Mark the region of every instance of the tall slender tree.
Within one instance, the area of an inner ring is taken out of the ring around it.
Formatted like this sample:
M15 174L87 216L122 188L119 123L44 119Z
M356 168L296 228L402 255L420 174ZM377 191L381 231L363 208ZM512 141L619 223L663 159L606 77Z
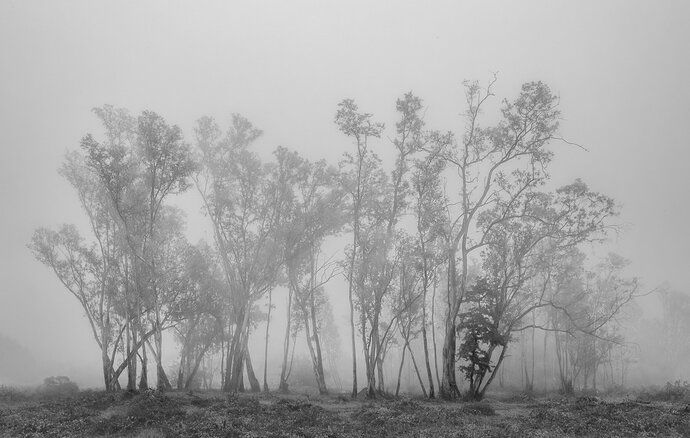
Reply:
M247 344L252 306L276 284L280 263L280 230L284 206L289 200L285 179L291 170L283 166L273 166L263 163L249 147L262 134L248 120L238 115L233 115L231 126L223 136L213 118L206 117L199 120L195 131L200 157L201 169L195 176L196 187L202 198L205 211L211 221L232 309L231 320L228 325L232 330L225 366L224 391L236 391L240 389L247 352Z
M458 191L448 192L449 204L447 209L449 222L445 235L447 270L446 302L448 307L445 320L442 379L440 393L443 398L450 399L460 396L456 378L456 338L459 312L470 284L471 258L480 251L486 242L482 235L487 231L478 229L477 221L483 210L493 207L500 199L503 206L511 206L524 192L540 185L548 178L546 168L553 154L546 149L547 144L557 136L559 114L557 98L544 83L538 82L524 84L518 97L512 102L505 101L501 109L501 121L494 127L484 128L480 126L480 115L486 102L493 96L494 78L484 90L476 82L466 83L467 125L460 142L447 135L438 139L447 146L441 153L449 168L458 176Z
M346 153L340 164L341 172L341 183L349 198L350 225L352 229L352 242L348 250L348 257L346 274L348 282L348 298L350 309L350 324L352 363L352 397L356 397L358 392L357 372L356 337L354 317L355 313L355 297L357 285L355 270L360 251L359 246L363 211L372 207L372 192L382 180L378 171L379 159L370 149L369 144L370 138L379 138L385 125L373 121L370 113L361 113L352 99L346 99L339 104L335 118L335 122L342 133L353 139L356 147L355 154Z

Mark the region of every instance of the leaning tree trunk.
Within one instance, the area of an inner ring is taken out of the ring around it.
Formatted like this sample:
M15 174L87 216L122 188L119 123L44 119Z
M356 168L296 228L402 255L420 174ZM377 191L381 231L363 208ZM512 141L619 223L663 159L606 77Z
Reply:
M183 347L181 354L180 362L178 370L178 374L177 379L176 386L178 390L184 389L185 375L184 370L186 365L185 362L186 356L185 347Z
M502 350L500 355L489 378L485 383L478 395L478 399L481 400L485 395L486 391L494 379L502 364L506 356L507 346L502 346Z
M154 344L155 348L153 348L147 338L146 343L153 352L156 361L157 371L157 389L163 391L172 389L172 386L163 367L162 362L162 353L161 349L162 339L161 335L159 331L154 331L153 335L154 339Z
M311 319L309 316L304 304L300 302L304 323L307 343L312 363L315 378L320 394L324 395L328 393L326 386L320 347L316 322L315 314L312 301L311 306Z
M403 346L400 364L399 367L395 394L396 398L399 394L400 387L401 383L401 378L405 359L406 351L406 343L405 346Z
M316 320L314 311L312 305L312 318L313 340L315 345L316 353L316 360L317 384L319 388L319 392L323 395L328 393L328 391L325 380L325 374L323 366L323 359L318 332L316 325Z
M184 389L191 389L195 378L198 371L208 351L213 344L212 340L206 342L204 347L198 354L194 360L193 366L189 367L189 359L187 365L189 369L188 376L184 385ZM204 382L206 379L206 373L204 373Z
M261 391L261 386L254 372L248 347L245 347L245 362L247 374L250 384L252 392L257 393Z
M424 321L423 323L422 336L423 340L424 354L425 366L427 373L427 377L429 384L429 398L435 398L435 389L432 372L429 359L429 351L428 344L426 327Z
M420 372L414 355L409 343L407 345L413 365L416 374L422 390L423 394L425 398L429 396L428 395L425 387L423 381L422 377Z

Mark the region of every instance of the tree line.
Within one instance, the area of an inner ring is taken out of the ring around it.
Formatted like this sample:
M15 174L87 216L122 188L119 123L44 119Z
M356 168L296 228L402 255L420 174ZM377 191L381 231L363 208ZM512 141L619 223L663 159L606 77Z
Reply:
M605 241L618 211L614 201L578 180L552 191L547 190L553 142L565 142L558 133L560 115L557 96L542 82L525 83L514 100L503 100L494 123L484 125L483 111L494 96L495 77L485 87L476 82L465 82L464 131L457 133L427 128L423 100L409 92L396 101L397 121L390 132L349 98L337 104L334 122L351 146L336 165L312 160L279 146L270 161L262 160L252 147L263 132L237 113L226 128L207 116L196 121L192 143L186 142L180 129L150 110L133 117L127 110L106 105L93 111L103 124L103 137L83 136L78 150L67 153L60 172L75 190L91 228L85 238L74 225L37 229L29 245L36 258L52 269L65 288L81 303L101 354L105 389L120 390L120 376L127 370L127 390L148 388L148 369L155 367L157 388L173 388L163 364L163 332L173 333L181 351L175 382L178 388L191 388L202 365L213 352L220 356L220 385L224 391L243 391L245 372L252 390L261 391L249 350L248 337L266 323L262 388L267 390L268 337L274 290L282 285L289 293L279 389L287 392L297 332L304 333L316 383L321 394L327 392L324 337L332 327L332 311L326 290L331 279L341 276L347 285L353 397L359 393L363 378L369 398L386 391L384 365L394 345L402 349L396 394L407 351L424 395L452 399L462 396L458 376L464 379L468 397L481 399L501 368L511 343L526 329L553 332L563 390L571 390L575 379L595 380L600 361L589 362L583 375L574 373L574 351L620 345L621 337L611 326L621 308L635 296L638 282L621 274L627 261L613 254L597 264L585 256L584 246ZM196 191L213 234L213 242L190 243L185 236L183 212L169 202L175 195L190 190ZM336 235L344 242L341 257L326 256L323 244ZM394 151L394 163L384 163L374 149L374 145ZM422 358L416 357L412 342L422 342ZM268 300L266 313L259 305ZM362 363L366 374L357 375Z

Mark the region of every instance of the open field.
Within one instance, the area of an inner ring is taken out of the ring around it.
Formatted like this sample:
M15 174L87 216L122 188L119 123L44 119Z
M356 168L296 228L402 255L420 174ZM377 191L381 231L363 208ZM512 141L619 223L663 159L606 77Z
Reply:
M219 392L186 393L182 392L129 394L85 391L73 396L53 399L16 393L5 394L0 402L0 437L124 436L129 437L349 437L407 436L422 437L555 437L590 436L690 437L690 405L684 402L648 401L631 397L608 400L593 397L528 399L520 397L508 398L491 398L481 403L452 403L410 399L366 401L352 400L344 396L316 397L271 394L228 396Z

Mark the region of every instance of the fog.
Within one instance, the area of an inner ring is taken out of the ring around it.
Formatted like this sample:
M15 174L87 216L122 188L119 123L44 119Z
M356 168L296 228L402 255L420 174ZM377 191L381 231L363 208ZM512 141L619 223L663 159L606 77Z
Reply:
M27 247L36 228L72 223L87 234L90 226L73 188L58 172L67 151L78 150L83 135L105 136L92 108L108 104L129 109L134 117L149 109L181 128L186 142L194 144L194 125L201 116L213 116L224 130L238 112L264 132L252 147L267 162L276 146L284 146L313 161L324 159L334 166L354 144L333 122L340 101L349 98L386 125L385 135L371 143L389 172L394 164L395 100L410 91L423 100L426 126L462 135L465 125L463 80L478 80L484 86L496 72L495 98L485 111L487 126L498 119L501 99L514 99L524 82L544 81L559 98L560 134L575 145L556 141L548 147L555 152L546 189L553 190L581 177L592 190L611 196L620 208L617 232L610 233L605 243L584 248L598 257L614 251L630 261L623 274L639 278L638 295L654 290L689 292L688 219L690 108L689 5L685 2L612 1L608 2L437 2L432 8L419 2L126 2L122 3L5 1L0 4L0 194L2 201L0 228L0 355L27 358L19 362L2 361L1 384L34 384L49 375L67 375L83 387L102 387L101 357L82 307ZM326 382L336 390L347 391L351 382L347 277L340 275L326 285L339 338L339 354ZM663 315L659 291L634 300L624 321L629 341L639 346L638 357L654 354L653 320ZM286 319L287 287L275 286L269 338L269 386L278 386ZM186 212L185 234L192 244L203 238L213 246L213 228L194 189L166 200ZM632 363L629 384L646 385L689 377L687 367L660 371L648 360ZM252 329L249 347L257 376L263 374L265 322ZM164 336L164 364L172 375L179 362L179 348L168 331ZM323 253L343 259L350 236L347 231L327 240ZM517 348L505 366L514 385L521 385ZM296 360L310 372L309 354L302 335L297 338ZM385 371L394 381L399 353L394 351ZM412 391L417 380L408 364L406 382ZM149 366L150 382L155 382L155 366ZM360 362L360 387L366 378ZM265 312L265 296L256 303ZM443 331L438 330L439 357Z

